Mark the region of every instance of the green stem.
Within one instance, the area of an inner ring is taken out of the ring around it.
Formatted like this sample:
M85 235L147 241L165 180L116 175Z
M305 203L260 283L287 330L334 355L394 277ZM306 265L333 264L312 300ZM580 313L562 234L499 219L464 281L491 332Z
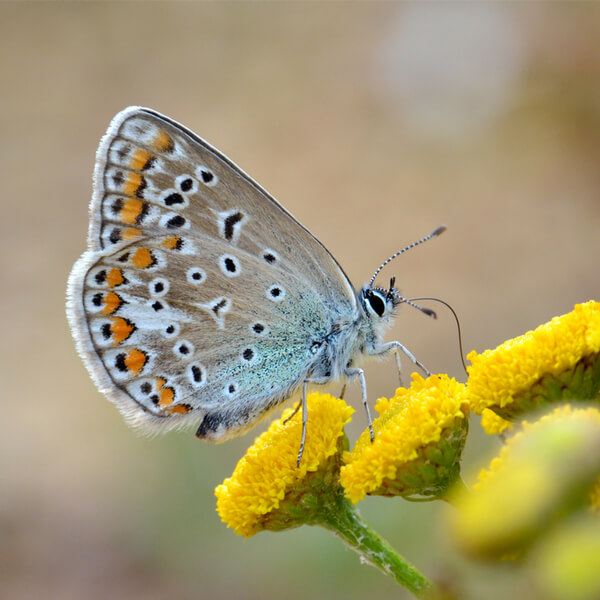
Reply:
M433 584L429 580L407 561L403 558L381 537L363 521L355 507L343 494L339 494L329 506L329 510L321 511L322 522L318 523L330 530L339 537L352 549L367 561L395 579L400 584L410 591L417 598L430 598L434 589Z

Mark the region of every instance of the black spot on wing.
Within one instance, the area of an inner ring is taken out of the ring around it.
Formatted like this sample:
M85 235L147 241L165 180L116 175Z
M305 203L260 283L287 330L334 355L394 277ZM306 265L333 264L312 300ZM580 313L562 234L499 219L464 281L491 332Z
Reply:
M230 242L233 238L235 229L235 225L240 222L243 218L243 214L238 211L227 216L224 220L224 237Z

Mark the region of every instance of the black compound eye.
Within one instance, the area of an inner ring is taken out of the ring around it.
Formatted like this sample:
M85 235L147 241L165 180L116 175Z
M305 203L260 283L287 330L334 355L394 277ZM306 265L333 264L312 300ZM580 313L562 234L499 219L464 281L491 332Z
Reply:
M386 309L386 305L385 301L378 293L374 292L368 292L365 297L371 308L379 317L382 317Z

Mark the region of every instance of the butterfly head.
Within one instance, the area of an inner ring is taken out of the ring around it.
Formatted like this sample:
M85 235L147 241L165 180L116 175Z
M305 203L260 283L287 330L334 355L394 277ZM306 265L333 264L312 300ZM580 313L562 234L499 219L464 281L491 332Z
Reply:
M435 318L435 313L429 309L421 307L409 299L402 296L395 287L395 277L390 278L390 286L388 289L374 286L374 281L383 268L393 260L408 250L413 248L434 237L438 236L445 231L446 227L442 225L426 236L396 252L380 265L373 275L368 285L364 286L359 293L359 302L365 314L373 325L379 327L390 322L395 315L399 304L404 303L414 307Z
M371 285L367 285L362 288L359 295L360 303L366 315L373 321L387 323L395 316L397 307L404 300L395 287L395 277L390 278L390 284L389 288L375 287Z

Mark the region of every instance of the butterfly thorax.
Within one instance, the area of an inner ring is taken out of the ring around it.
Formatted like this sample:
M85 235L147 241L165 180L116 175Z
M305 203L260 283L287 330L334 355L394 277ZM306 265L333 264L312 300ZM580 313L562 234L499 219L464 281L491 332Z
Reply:
M343 378L348 370L363 356L373 356L382 343L385 331L391 324L395 316L399 302L394 287L389 290L365 286L356 292L357 309L352 318L341 318L333 323L331 330L323 340L316 340L313 346L315 350L315 359L310 374L311 380L325 383Z

